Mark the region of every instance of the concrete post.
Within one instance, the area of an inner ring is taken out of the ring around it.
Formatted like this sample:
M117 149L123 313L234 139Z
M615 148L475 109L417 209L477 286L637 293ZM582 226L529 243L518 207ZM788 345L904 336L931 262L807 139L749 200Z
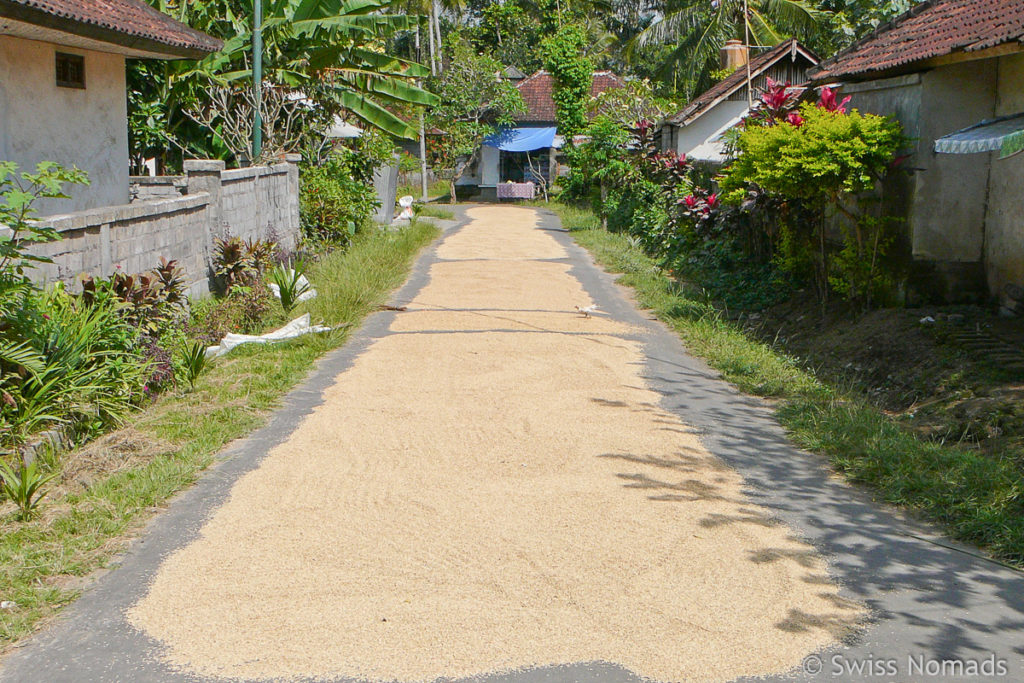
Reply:
M300 154L287 154L283 156L283 161L289 165L288 172L289 203L288 212L288 231L292 241L290 247L294 249L298 248L301 237L300 204L300 181L299 164L302 158Z
M214 270L212 253L214 236L219 236L223 233L221 200L222 180L221 175L226 167L225 162L220 160L185 160L184 165L184 171L186 175L186 194L208 193L209 197L203 249L204 260L212 276Z
M111 275L113 259L110 231L111 226L108 222L100 226L99 237L100 263L100 271L99 275L102 277L108 277Z
M381 167L375 170L373 179L378 201L382 203L375 216L375 220L385 226L391 226L394 217L398 175L398 156L396 152L390 165Z

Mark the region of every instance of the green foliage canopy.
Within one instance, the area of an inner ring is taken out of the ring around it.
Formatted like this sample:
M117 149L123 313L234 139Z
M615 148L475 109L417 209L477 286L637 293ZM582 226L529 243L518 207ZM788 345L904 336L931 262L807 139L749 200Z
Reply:
M870 190L889 168L895 155L906 144L900 125L889 118L853 111L848 114L838 114L808 103L799 108L803 123L799 126L782 123L770 126L750 126L738 138L739 155L721 182L724 199L737 204L743 201L748 183L785 198L816 202L830 201L842 194L856 194Z
M540 49L544 59L544 67L551 73L555 83L552 96L554 101L556 120L560 134L568 140L582 132L587 125L587 105L590 99L593 79L593 64L584 54L587 35L585 29L579 24L572 23L561 26L555 33L544 40Z

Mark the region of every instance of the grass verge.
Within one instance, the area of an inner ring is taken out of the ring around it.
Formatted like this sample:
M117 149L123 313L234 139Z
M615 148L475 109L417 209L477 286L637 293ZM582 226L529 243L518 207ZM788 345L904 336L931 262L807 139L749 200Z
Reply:
M452 220L454 217L454 212L448 209L442 208L436 205L430 204L425 204L419 210L419 217L429 217L444 220Z
M776 415L797 445L828 457L835 468L850 480L871 486L881 500L915 511L946 528L954 537L980 546L997 558L1024 568L1024 476L1012 460L921 439L906 430L854 392L826 384L790 356L747 336L710 304L664 273L653 260L623 235L602 231L591 213L573 207L551 204L579 244L588 249L607 270L623 274L619 281L635 290L638 301L678 332L691 352L704 358L744 392L776 399Z
M342 328L328 334L308 336L274 346L244 346L214 363L200 378L193 392L166 394L123 429L105 437L98 446L67 455L75 481L64 481L35 520L23 523L8 518L0 522L0 597L18 606L0 611L0 646L3 650L33 630L47 617L77 596L80 578L101 567L124 546L126 538L174 494L193 483L226 444L260 427L285 393L305 378L320 355L343 344L357 324L403 282L417 253L440 233L430 222L416 222L399 233L375 231L359 235L347 251L331 254L315 265L309 275L320 295L292 312L292 319L308 311L314 320ZM120 459L117 472L90 480L88 461L99 457Z

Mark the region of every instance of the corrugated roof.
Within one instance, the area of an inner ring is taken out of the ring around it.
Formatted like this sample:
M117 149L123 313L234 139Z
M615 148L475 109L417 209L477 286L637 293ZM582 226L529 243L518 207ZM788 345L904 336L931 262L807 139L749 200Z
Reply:
M554 80L549 72L542 70L536 72L521 82L517 86L527 107L526 113L516 118L520 122L555 122L555 108L552 96ZM621 79L611 71L594 71L591 89L591 97L608 90L624 86Z
M0 16L126 47L149 51L159 51L169 56L198 57L217 51L223 46L221 41L189 27L154 9L140 0L0 0Z
M686 124L697 118L720 101L727 98L747 84L747 70L745 66L738 69L690 102L683 110L667 119L668 124ZM815 54L803 46L793 37L750 60L750 73L752 80L783 59L800 54L811 63L816 64L818 59Z
M970 53L1007 43L1024 41L1024 0L927 0L894 20L880 27L870 35L818 66L810 76L816 81L875 76L882 72L912 71L914 63L959 52Z

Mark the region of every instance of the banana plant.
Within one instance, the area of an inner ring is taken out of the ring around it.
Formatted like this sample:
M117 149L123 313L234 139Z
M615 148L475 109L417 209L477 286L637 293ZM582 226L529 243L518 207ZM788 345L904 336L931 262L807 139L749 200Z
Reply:
M305 92L323 106L342 108L367 124L399 137L413 138L417 131L392 111L393 106L430 106L436 101L433 95L414 84L415 79L430 75L425 68L414 62L393 57L382 52L387 39L397 32L416 29L420 17L389 14L390 0L265 0L262 28L264 44L264 77L271 83ZM181 94L192 102L201 97L204 84L237 85L251 81L252 17L251 0L210 0L206 2L150 0L157 8L198 29L225 40L223 50L197 62L169 67L168 79L186 86Z

